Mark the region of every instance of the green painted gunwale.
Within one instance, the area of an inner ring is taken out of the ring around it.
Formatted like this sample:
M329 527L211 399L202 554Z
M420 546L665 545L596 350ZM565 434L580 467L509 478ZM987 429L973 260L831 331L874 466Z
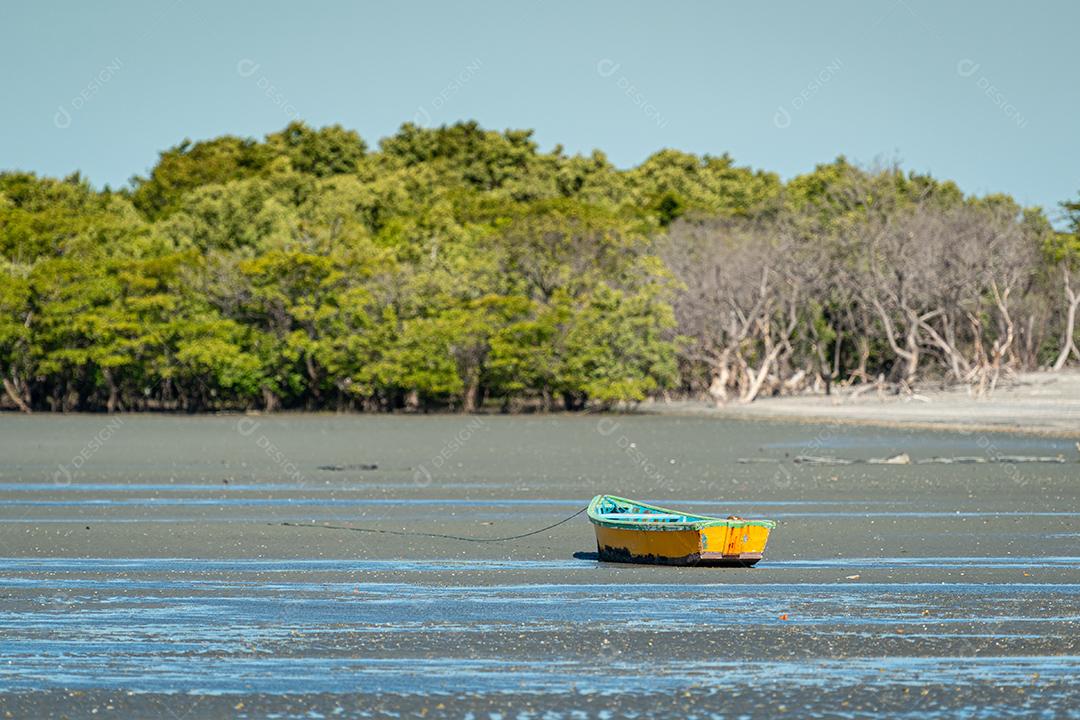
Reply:
M674 531L699 530L708 527L725 526L735 528L755 526L771 529L775 528L776 522L768 520L730 520L672 510L642 502L605 494L594 496L588 505L587 514L591 522L597 525L613 528L660 531ZM655 523L633 520L619 521L601 517L598 508L606 500L611 500L617 504L632 505L660 513L680 515L686 517L686 521Z

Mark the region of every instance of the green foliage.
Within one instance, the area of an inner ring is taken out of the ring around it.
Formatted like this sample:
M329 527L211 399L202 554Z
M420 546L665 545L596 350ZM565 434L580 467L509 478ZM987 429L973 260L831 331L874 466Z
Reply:
M431 164L448 173L454 174L464 183L479 190L488 191L500 189L511 179L525 174L536 157L537 146L531 139L532 131L508 131L502 134L481 129L474 121L431 130L424 130L410 123L405 124L397 135L383 141L381 148L387 159L407 165Z
M643 164L627 173L632 198L637 205L654 208L664 225L690 209L709 214L732 215L747 215L763 211L780 197L781 187L778 177L773 173L753 172L746 168L737 168L728 154L718 157L700 157L673 150L663 150L649 157Z
M282 132L267 136L267 143L273 154L289 157L293 170L320 178L334 175L354 173L359 163L366 154L367 146L357 133L337 125L314 130L300 122L292 122Z
M151 220L160 219L175 211L186 193L200 186L218 184L255 175L266 165L269 155L266 148L253 140L225 136L217 139L194 143L188 140L162 153L149 178L137 177L133 179L135 187L132 197L135 206Z
M26 173L0 173L0 256L19 262L32 262L44 256L140 253L146 251L148 228L125 198L109 192L97 193L77 173L63 180L41 179Z
M650 287L633 294L613 289L601 284L580 311L575 313L566 332L566 358L557 375L559 387L566 393L578 393L605 404L625 400L640 401L661 387L674 384L677 379L674 344L668 339L675 323L670 305L664 302L662 290Z
M1075 236L1080 236L1080 196L1076 199L1062 202L1061 206L1066 216L1065 218L1069 226L1069 232Z
M1071 233L1046 232L1043 249L1049 262L1053 264L1062 264L1073 270L1080 269L1080 235Z
M31 333L32 313L32 288L29 279L29 268L0 260L0 368L5 370L4 376L16 379L27 377L33 366L30 356L33 338Z
M841 241L824 231L931 199L944 209L969 202L955 186L923 175L864 171L841 159L783 185L774 174L736 166L732 159L661 150L633 169L619 170L598 150L586 156L540 151L529 130L486 131L474 122L428 129L406 124L373 153L355 132L336 126L314 129L297 121L261 140L228 136L177 145L163 152L152 170L123 193L97 192L77 174L61 180L16 172L0 173L0 369L8 393L39 409L373 408L393 409L408 403L471 409L485 403L563 401L568 408L640 401L680 385L674 304L680 290L657 253L658 240L682 218L711 217L767 222L789 210L805 219L802 233L832 240L805 252L853 264ZM1024 224L1046 236L1047 262L1077 257L1075 235L1053 235L1040 212L1023 211L1005 196L977 200L990 211L1022 215ZM828 296L807 305L802 312L818 347L838 342L833 319L844 310L843 298ZM1080 204L1065 204L1077 220Z

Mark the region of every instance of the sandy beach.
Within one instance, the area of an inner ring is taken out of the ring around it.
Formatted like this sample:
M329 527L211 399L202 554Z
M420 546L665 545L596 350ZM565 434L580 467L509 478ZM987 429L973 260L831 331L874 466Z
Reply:
M885 394L870 390L856 394L849 390L841 390L831 396L811 395L762 397L744 406L733 402L721 407L705 402L676 401L667 403L657 402L641 407L646 412L682 414L704 414L735 418L769 418L799 422L826 422L859 425L976 431L1005 431L1080 438L1080 370L1022 373L979 398L968 386L953 386L945 388L922 387L910 395Z

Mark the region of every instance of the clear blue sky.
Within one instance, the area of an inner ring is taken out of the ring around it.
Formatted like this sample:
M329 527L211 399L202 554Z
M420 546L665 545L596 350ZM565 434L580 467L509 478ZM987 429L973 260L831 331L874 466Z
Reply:
M152 166L159 151L187 138L200 139L226 133L259 137L298 117L316 126L335 123L357 129L371 145L414 117L436 124L471 118L490 128L533 128L544 150L560 142L571 153L602 149L618 166L634 165L662 146L713 154L730 152L737 162L792 177L840 154L864 163L898 160L904 167L956 180L967 193L1009 192L1025 205L1040 204L1056 215L1056 203L1080 193L1080 2L937 2L930 0L753 3L713 2L668 3L529 0L518 2L227 2L223 0L165 0L161 2L4 2L0 7L0 68L4 98L0 118L0 167L60 175L79 169L96 184L117 186Z

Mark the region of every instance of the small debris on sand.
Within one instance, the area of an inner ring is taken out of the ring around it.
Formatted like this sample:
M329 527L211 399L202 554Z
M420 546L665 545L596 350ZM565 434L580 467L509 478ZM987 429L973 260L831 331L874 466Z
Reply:
M906 453L902 453L885 458L873 458L867 461L870 464L906 465L911 464L911 457Z
M378 469L378 465L373 463L360 463L356 464L334 465L328 465L318 466L317 469L327 471L345 471L352 470L369 471Z
M1002 455L995 458L995 462L1006 463L1064 463L1065 459L1062 455L1054 456L1029 456L1007 455Z
M1062 455L1050 456L992 455L994 456L982 456L931 457L919 460L917 464L965 464L994 463L1053 463L1057 464L1065 463L1066 459Z
M794 458L794 462L800 464L831 465L849 465L854 463L854 460L832 457L803 455L799 455Z
M990 463L1009 464L1032 463L1048 463L1059 464L1068 462L1064 456L987 455L981 456L929 457L917 460L914 464L975 464ZM914 463L908 453L902 453L884 458L874 458L866 459L803 455L795 456L792 461L797 464L816 465L850 465L859 464L882 465L908 465ZM780 461L775 460L752 458L740 458L736 461L743 464L754 464Z
M935 457L920 459L916 464L970 464L987 463L987 457L969 456L958 456L956 457Z

